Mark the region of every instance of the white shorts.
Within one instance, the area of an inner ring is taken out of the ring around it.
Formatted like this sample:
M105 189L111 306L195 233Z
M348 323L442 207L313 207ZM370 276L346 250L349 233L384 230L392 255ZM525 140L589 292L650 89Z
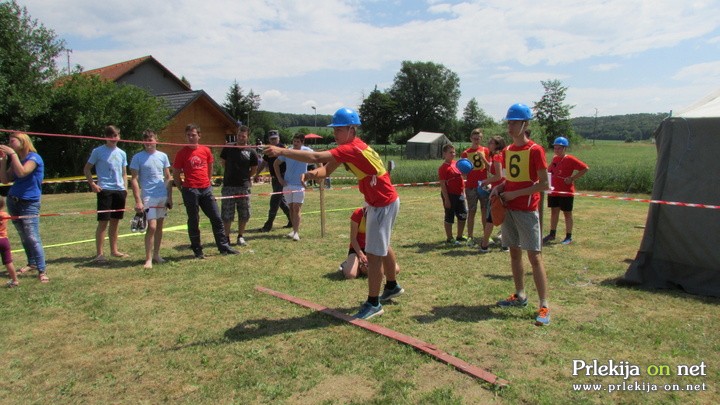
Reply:
M297 203L302 204L304 203L305 189L303 186L295 185L290 185L283 187L283 194L286 204Z
M384 207L375 207L367 206L366 229L366 243L365 252L373 255L382 257L387 256L389 247L392 230L396 218L399 211L400 202L399 198L392 203Z
M147 210L146 216L147 220L151 220L162 219L167 216L167 211L166 207L167 197L143 197L143 206L145 210Z

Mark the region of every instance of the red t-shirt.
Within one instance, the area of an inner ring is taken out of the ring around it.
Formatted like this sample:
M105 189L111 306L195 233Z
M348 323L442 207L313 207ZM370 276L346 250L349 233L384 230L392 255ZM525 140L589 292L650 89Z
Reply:
M547 164L544 149L532 141L528 141L528 143L519 147L512 144L502 151L504 165L504 170L506 178L505 185L505 192L523 189L531 186L538 181L538 170L547 169ZM540 198L540 193L534 193L528 196L521 196L507 202L506 207L510 209L524 211L537 211Z
M341 145L329 151L337 162L344 164L346 170L350 171L359 179L359 190L364 196L366 201L370 206L377 207L384 207L394 202L398 197L395 187L392 185L390 177L384 166L380 157L375 151L359 138L355 137L351 142Z
M351 216L351 221L359 224L358 227L357 240L360 247L364 249L366 245L366 222L365 209L361 207L356 209ZM353 248L352 243L350 245L351 250Z
M492 156L491 165L489 172L493 175L495 175L495 162L499 162L501 167L500 171L502 171L502 165L503 161L502 154L500 153L496 153L496 154ZM495 187L502 183L504 181L504 177L502 177L502 172L501 176L498 181L497 181L490 183L491 187Z
M479 179L483 180L487 178L487 168L482 157L483 154L487 160L490 160L490 156L489 149L480 145L478 148L469 148L462 152L461 157L466 158L473 163L473 169L467 174L467 188L477 189Z
M465 188L464 180L460 171L457 169L455 159L451 163L443 162L438 170L438 179L445 182L448 194L458 195L462 195Z
M565 178L572 176L575 170L580 171L587 169L589 167L577 158L571 155L566 154L564 157L554 156L552 162L548 168L548 172L551 173L553 191L569 192L574 193L575 191L574 183L568 184L565 183ZM564 196L568 197L571 195L563 194L553 194L552 191L550 195Z
M208 168L213 166L214 158L209 148L205 146L199 145L194 149L187 147L183 147L176 155L173 164L173 168L182 170L184 176L183 187L192 188L205 188L210 187L211 181Z

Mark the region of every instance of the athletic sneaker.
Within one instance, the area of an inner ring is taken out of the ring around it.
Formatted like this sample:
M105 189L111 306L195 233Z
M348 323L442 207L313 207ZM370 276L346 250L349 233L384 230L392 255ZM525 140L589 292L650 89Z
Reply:
M560 243L563 245L567 245L572 243L572 238L566 238Z
M550 242L551 241L555 240L555 235L549 234L542 239L542 243L545 244Z
M383 315L384 311L381 304L375 306L371 305L369 302L365 302L361 307L358 313L353 316L353 318L367 320L375 316Z
M478 248L479 253L483 254L488 253L490 252L489 247L490 246L483 247L481 244Z
M293 238L295 234L295 233L296 232L292 231L286 235L289 238Z
M472 247L478 244L476 238L470 237L467 240L467 246Z
M298 241L300 240L299 233L294 233L294 235L292 237L293 241Z
M460 245L460 242L451 237L446 240L446 244L450 245L454 245L455 246Z
M387 301L392 299L398 297L404 293L404 289L399 285L396 285L393 289L389 289L385 288L382 294L379 298L380 301Z
M545 307L541 307L538 312L536 319L535 325L537 326L541 326L548 325L550 322L550 312L549 308Z
M243 236L238 236L237 241L237 245L240 246L246 246L248 245Z
M509 252L509 248L505 246L501 246L501 252Z
M456 238L456 240L459 242L466 242L468 239L466 237L461 236Z
M527 297L519 298L516 294L512 294L509 298L497 302L497 305L501 307L526 307L528 302Z

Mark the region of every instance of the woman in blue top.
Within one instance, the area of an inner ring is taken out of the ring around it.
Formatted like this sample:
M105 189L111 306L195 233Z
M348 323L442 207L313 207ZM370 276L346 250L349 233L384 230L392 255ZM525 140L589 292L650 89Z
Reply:
M43 283L50 282L46 272L45 256L39 231L39 218L41 201L41 187L44 176L44 164L27 133L12 133L9 137L8 145L0 145L0 182L5 183L14 182L8 193L7 204L9 214L14 217L23 216L12 220L15 227L18 232L28 260L28 265L18 270L21 274L30 270L35 270L39 272L38 279Z

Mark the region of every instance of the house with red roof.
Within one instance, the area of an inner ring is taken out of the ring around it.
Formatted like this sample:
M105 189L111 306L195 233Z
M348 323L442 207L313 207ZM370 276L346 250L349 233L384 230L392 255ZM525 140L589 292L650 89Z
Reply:
M212 145L224 145L227 134L235 134L239 126L238 122L231 116L203 90L192 90L188 84L179 78L154 58L149 55L143 57L83 72L84 75L96 75L102 78L120 84L132 85L145 89L152 94L164 100L172 112L169 117L170 123L166 128L159 130L161 142L184 144L186 140L184 134L184 129L187 124L194 123L200 126L202 130L202 143ZM160 147L172 160L177 152L181 147L167 145Z

